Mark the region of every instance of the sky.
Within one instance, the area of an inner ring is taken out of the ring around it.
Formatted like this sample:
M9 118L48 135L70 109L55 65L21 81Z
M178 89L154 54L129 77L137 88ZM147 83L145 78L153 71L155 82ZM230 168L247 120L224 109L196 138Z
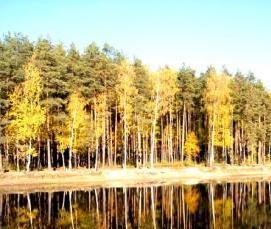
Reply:
M47 0L43 1L33 0L0 0L0 33L1 37L8 32L18 32L28 36L31 41L35 41L40 37L50 38L54 43L62 42L67 49L73 41L78 49L83 52L84 48L93 41L102 46L105 42L121 51L132 60L135 57L139 58L152 69L156 69L165 65L178 69L184 63L197 70L198 74L205 71L211 65L219 69L225 66L232 74L239 70L245 73L253 72L257 78L261 79L267 87L271 90L271 0L265 0L125 0Z

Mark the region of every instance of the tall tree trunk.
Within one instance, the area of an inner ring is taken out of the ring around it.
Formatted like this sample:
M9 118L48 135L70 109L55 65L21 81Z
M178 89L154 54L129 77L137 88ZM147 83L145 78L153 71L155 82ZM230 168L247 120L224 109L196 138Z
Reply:
M165 159L164 148L164 133L163 122L163 118L161 117L160 121L161 125L160 123L161 133L161 161L162 163Z
M115 123L114 136L114 166L116 166L117 154L117 128L118 126L117 119L118 105L116 101L115 119Z
M64 153L61 153L62 158L62 162L64 170L65 170L65 166Z
M17 172L21 171L20 170L19 163L19 157L18 146L18 142L16 142L16 162ZM1 163L1 153L0 155L0 165ZM0 170L1 172L1 167Z
M172 113L171 106L170 104L169 115L169 144L170 160L172 164L174 162L173 153L173 132L172 134L173 130L172 132L173 126L173 122Z
M123 116L124 122L124 155L123 168L126 169L127 152L127 120L126 107L126 103L124 105L124 118ZM126 93L125 96L124 101L126 102Z
M262 162L262 158L261 156L262 152L261 154L262 148L262 146L261 141L258 141L258 164L261 164Z
M139 163L141 164L142 153L141 150L141 136L139 124L138 122L137 129L137 150L136 165L137 169L139 165ZM138 121L138 116L137 119Z
M0 228L2 228L2 224L3 220L2 217L3 219L2 213L3 215L3 195L4 194L0 193Z
M51 154L50 141L50 137L48 137L47 140L47 158L48 168L50 171L51 167Z
M184 155L184 149L185 133L185 128L186 112L186 107L184 102L183 108L182 127L182 139L181 143L182 141L181 146L181 160L183 163Z
M159 97L159 88L157 88L156 91L156 97L155 104L154 117L152 122L151 139L151 144L150 155L150 159L151 167L153 167L154 159L154 154L156 138L156 125L158 113Z
M211 138L211 146L210 157L209 166L213 166L214 160L214 146L215 130L215 114L213 111L212 123Z
M72 152L73 148L74 134L73 124L72 123L71 132L69 147L69 168L71 171L72 167Z
M102 166L105 167L105 159L106 143L106 117L104 117L103 124L103 128L102 143Z
M26 167L28 173L30 170L31 156L31 155L32 154L28 153L27 158L27 169ZM29 144L29 149L31 152L32 148L32 141L30 137Z
M108 130L107 134L107 138L109 142L108 151L108 163L110 167L112 164L112 122L111 117L112 119L111 113L111 111L108 119L108 126L107 130Z
M95 128L95 154L96 152L95 159L95 170L99 169L98 168L98 163L99 157L98 159L99 147L99 141L98 136L99 138L97 131L98 126L97 123L97 112L95 108L94 112L94 116Z
M1 173L3 169L2 158L2 154L1 145L0 148L0 171Z
M88 147L88 169L90 169L90 147Z

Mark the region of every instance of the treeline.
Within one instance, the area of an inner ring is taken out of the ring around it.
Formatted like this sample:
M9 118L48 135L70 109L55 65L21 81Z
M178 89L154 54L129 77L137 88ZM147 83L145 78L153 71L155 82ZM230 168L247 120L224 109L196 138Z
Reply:
M32 168L71 167L85 166L96 169L103 166L129 165L136 166L152 166L156 163L195 162L204 162L209 165L218 162L234 164L245 163L263 163L270 159L271 109L271 96L261 82L255 79L252 73L245 75L239 72L232 76L225 68L221 73L211 66L199 77L194 76L196 71L184 65L177 71L166 66L155 72L150 71L138 58L131 62L118 51L106 44L102 49L92 42L81 54L73 44L67 51L61 44L53 44L50 40L40 39L33 43L20 34L7 34L0 42L0 161L0 169L19 169L26 165L27 171Z

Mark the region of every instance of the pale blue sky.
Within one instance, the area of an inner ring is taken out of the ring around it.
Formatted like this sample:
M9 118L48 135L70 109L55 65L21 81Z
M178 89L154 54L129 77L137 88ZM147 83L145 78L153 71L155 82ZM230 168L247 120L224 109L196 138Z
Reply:
M40 36L49 37L55 42L62 41L67 48L72 41L81 50L93 41L101 45L106 42L118 49L122 50L130 59L135 56L141 59L153 69L166 64L178 69L183 62L200 72L205 70L210 64L220 69L224 64L232 73L238 69L244 72L253 71L257 78L262 79L267 86L271 89L271 1L267 0L166 0L162 1L156 0L115 0L72 1L66 0L35 0L0 0L0 34L2 35L8 32L21 32L32 40L36 40Z

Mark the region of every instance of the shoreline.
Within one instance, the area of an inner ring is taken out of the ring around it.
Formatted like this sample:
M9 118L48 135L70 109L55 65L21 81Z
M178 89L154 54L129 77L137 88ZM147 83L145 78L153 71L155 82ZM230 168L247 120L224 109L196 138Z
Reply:
M191 184L207 183L236 182L244 182L264 180L267 181L271 181L271 165L239 166L222 165L211 168L203 166L197 166L174 168L165 167L151 168L128 168L124 169L120 168L106 168L96 171L93 169L89 170L84 168L75 169L70 171L58 170L54 171L46 170L42 171L20 172L14 172L0 173L0 193L11 193L47 191L84 190L100 187L129 187L148 186L155 185L153 186L176 184Z

